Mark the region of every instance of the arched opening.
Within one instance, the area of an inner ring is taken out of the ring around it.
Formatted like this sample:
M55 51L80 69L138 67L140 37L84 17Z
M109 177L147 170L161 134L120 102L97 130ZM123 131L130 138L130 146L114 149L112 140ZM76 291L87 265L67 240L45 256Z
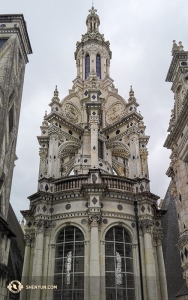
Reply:
M101 78L101 58L99 54L97 54L96 59L96 70L97 76L100 80Z
M89 76L90 70L90 57L88 53L85 58L85 78L86 80Z
M72 299L77 300L84 299L84 236L80 229L76 227L72 226L67 226L62 229L59 234L57 238L56 245L55 262L54 277L54 285L57 285L57 290L54 290L54 294L53 299L58 300Z
M132 242L131 238L127 230L120 226L117 226L110 228L105 237L105 266L106 288L106 300L135 300L135 291L134 276L133 263Z

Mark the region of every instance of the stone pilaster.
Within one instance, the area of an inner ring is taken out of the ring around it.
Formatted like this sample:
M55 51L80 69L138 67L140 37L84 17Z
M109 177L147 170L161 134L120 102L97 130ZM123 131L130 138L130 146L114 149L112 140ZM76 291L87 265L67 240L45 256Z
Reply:
M42 285L45 286L47 285L48 270L49 266L49 247L50 239L51 227L51 223L50 221L46 221L44 227L45 225L44 240L44 249L43 266L42 281ZM47 293L46 289L43 289L41 293L41 300L45 300L46 298L46 293Z
M38 220L36 223L36 238L35 243L34 258L33 262L32 281L32 285L42 285L43 264L43 251L44 237L45 221L43 220ZM41 295L41 290L39 289L33 289L31 290L30 299L35 300L39 300Z
M159 280L160 284L161 298L163 300L168 300L167 284L166 279L166 274L165 270L163 254L162 247L162 241L163 237L162 233L156 235L156 240L157 258L158 262Z
M146 275L147 289L147 299L150 300L154 300L158 299L157 284L156 274L155 263L154 255L153 251L152 238L152 230L153 222L150 220L146 219L141 221L140 226L143 232L144 238L144 242L145 262Z
M101 220L101 215L99 214L90 214L89 216L90 230L90 299L95 300L100 300L100 261L99 259L100 255L99 246L99 224Z
M25 249L24 262L22 274L22 284L24 287L20 294L20 300L24 300L28 298L28 296L26 288L25 288L28 283L29 285L29 271L30 265L31 247L31 236L28 234L26 234L24 238L25 240Z

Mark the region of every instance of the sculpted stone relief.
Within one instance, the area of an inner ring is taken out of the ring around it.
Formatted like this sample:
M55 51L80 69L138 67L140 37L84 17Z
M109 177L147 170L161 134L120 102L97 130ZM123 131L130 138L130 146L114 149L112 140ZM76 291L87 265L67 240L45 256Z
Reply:
M125 107L124 107L123 103L119 102L114 103L107 111L106 116L106 122L109 124L111 124L115 122L123 116L125 111Z
M67 119L70 119L68 120L74 123L79 123L80 121L81 115L77 107L71 103L66 103L63 108L64 113Z

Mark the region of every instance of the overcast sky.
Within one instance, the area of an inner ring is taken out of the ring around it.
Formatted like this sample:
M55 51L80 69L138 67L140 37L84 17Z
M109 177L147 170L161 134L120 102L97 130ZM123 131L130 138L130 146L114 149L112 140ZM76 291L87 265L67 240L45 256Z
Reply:
M120 94L127 100L129 96L130 85L133 85L137 101L140 105L139 109L144 118L144 122L147 127L146 134L151 136L148 146L149 154L149 166L151 185L151 192L164 198L170 180L165 174L169 164L170 151L163 147L167 134L167 130L173 103L173 94L171 90L171 83L166 83L165 80L171 60L172 40L183 41L184 49L188 51L188 39L187 35L188 21L187 17L188 1L180 0L94 0L94 5L100 18L100 31L111 44L112 55L110 75L114 79L114 83ZM4 1L0 0L1 14L23 14L27 23L27 27L33 52L29 57L29 62L26 67L25 80L22 99L22 104L16 153L18 157L15 167L10 201L20 222L21 219L20 210L29 209L29 201L27 197L37 191L37 181L39 164L38 145L36 136L40 134L40 127L45 111L51 112L49 105L56 84L58 87L60 99L65 97L72 86L72 81L76 76L76 66L74 58L74 52L76 48L76 42L81 40L81 35L87 31L85 21L93 1L87 0L11 0Z

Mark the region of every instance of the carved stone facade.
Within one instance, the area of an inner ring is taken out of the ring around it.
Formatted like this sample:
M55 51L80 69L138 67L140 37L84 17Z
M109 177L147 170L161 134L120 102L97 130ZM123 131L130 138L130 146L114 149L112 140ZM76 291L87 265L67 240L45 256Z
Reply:
M110 44L99 31L100 20L93 6L86 20L87 32L82 37L81 42L77 42L75 56L77 71L77 76L69 93L64 99L60 101L57 86L50 104L51 112L45 115L41 128L41 134L38 138L40 149L40 163L39 170L38 191L29 197L31 209L21 212L26 220L25 233L29 240L26 249L22 284L47 285L57 285L57 290L42 290L38 289L22 290L20 298L24 300L37 299L60 300L68 299L103 300L107 299L150 300L167 300L167 293L161 241L161 218L165 212L158 209L157 204L158 197L150 192L148 165L147 159L148 153L146 148L149 137L145 133L143 118L137 110L138 104L131 86L128 101L120 96L110 76L110 61L112 54L110 48Z
M172 90L174 94L174 105L172 112L168 130L169 133L165 142L164 146L172 151L170 156L171 162L166 174L172 179L171 184L171 192L176 200L177 217L179 226L179 238L178 247L180 251L181 261L183 271L183 275L186 281L188 287L188 266L186 254L188 247L187 239L188 239L188 173L188 99L188 52L184 51L181 41L178 46L174 40L173 42L172 55L172 59L167 76L166 81L172 82ZM188 295L188 289L187 287L186 295Z
M16 145L20 112L25 66L28 61L27 55L32 53L25 21L23 15L0 15L0 233L2 237L0 240L0 299L7 299L7 294L6 281L8 277L8 271L7 267L9 254L10 238L15 236L9 228L7 221L9 206L9 202L12 180L15 159L17 159L15 151L16 151Z

